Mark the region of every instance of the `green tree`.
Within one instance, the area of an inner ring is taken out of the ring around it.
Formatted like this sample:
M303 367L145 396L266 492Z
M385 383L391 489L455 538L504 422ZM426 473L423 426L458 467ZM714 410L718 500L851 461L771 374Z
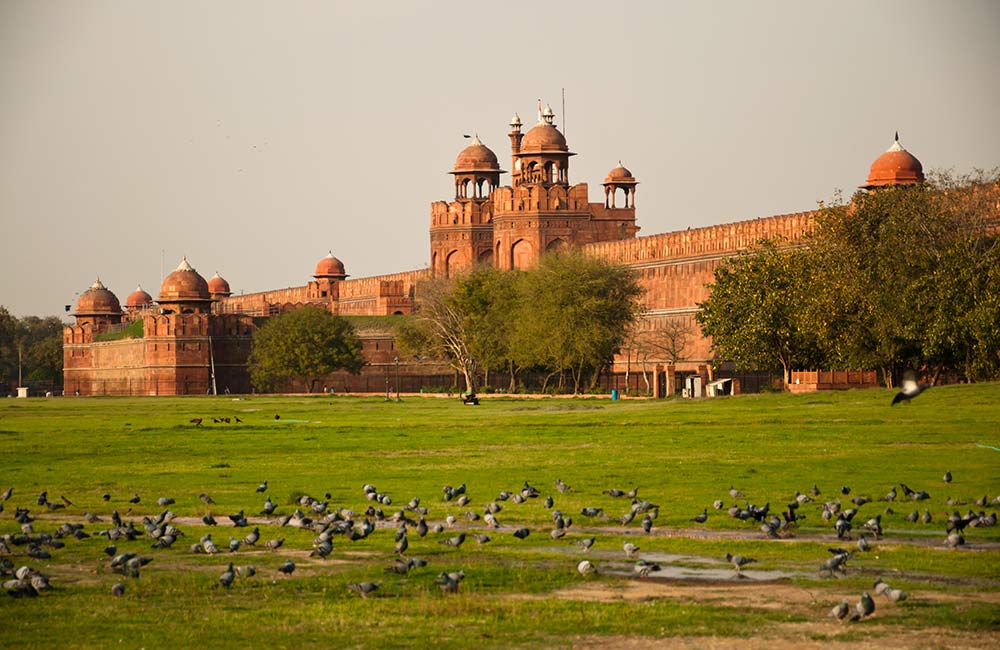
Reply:
M826 345L828 366L881 368L886 385L891 386L906 367L940 370L952 366L971 378L990 374L991 355L997 344L988 324L997 286L987 281L996 265L997 175L978 173L964 178L941 173L922 185L889 188L857 193L849 205L838 204L821 209L812 246L822 271L821 287L811 310L818 333Z
M807 250L782 248L776 242L766 241L760 247L745 252L726 261L716 268L709 298L698 306L701 310L696 319L705 335L712 337L712 345L721 360L732 360L743 369L781 369L786 389L793 368L814 363L820 352L814 332L805 324L804 309L814 291L813 272L813 258Z
M0 379L5 387L15 383L29 381L47 381L59 384L62 376L62 323L57 317L45 317L29 316L18 319L9 313L4 307L0 305Z
M404 353L424 355L445 360L464 377L466 390L476 391L477 373L507 367L515 371L509 356L512 305L516 299L514 274L504 273L492 268L483 267L451 279L437 278L422 283L419 288L415 318L403 325L396 340Z
M22 354L22 371L24 379L30 381L46 381L61 384L63 362L62 339L63 324L58 318L51 316L43 318L35 316L29 316L20 319Z
M575 394L581 392L585 376L590 375L589 387L594 388L600 375L627 341L629 329L641 311L639 300L643 292L632 271L585 255L577 250L546 254L536 269L526 272L519 284L519 297L516 321L518 325L511 340L511 355L523 367L542 367L559 374L569 372Z
M361 344L349 323L321 308L309 306L271 318L254 333L252 350L248 362L251 380L256 387L274 390L287 386L293 377L304 381L308 392L312 392L317 382L326 374L341 369L357 374L364 364L361 352Z
M19 326L17 318L10 314L4 306L0 305L0 382L3 386L4 394L9 389L10 385L16 381L18 368L17 345Z

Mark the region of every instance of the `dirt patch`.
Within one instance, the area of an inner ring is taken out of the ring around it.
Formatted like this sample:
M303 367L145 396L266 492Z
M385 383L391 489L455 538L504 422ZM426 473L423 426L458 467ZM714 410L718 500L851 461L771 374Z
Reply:
M584 637L573 640L571 647L578 650L675 650L745 650L750 649L783 650L787 649L804 650L880 650L884 648L905 649L919 649L932 648L948 650L985 650L997 647L1000 642L1000 633L966 633L953 630L928 629L912 631L867 624L845 627L831 621L827 623L772 625L752 638L720 637L707 636L658 638L650 637ZM858 630L863 630L864 636L858 639Z

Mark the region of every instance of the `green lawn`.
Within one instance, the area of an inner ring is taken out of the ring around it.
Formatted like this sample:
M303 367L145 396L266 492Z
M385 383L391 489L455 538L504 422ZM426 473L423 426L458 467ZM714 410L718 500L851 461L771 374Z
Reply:
M690 636L797 638L804 625L814 625L812 637L847 643L862 635L898 645L908 629L1000 640L1000 528L966 528L966 547L951 551L944 546L947 513L998 510L996 501L979 508L975 500L1000 495L1000 415L1000 385L935 387L910 403L890 408L892 392L879 390L803 395L754 395L702 401L612 401L605 399L484 399L479 407L464 406L456 399L405 397L401 404L376 398L298 397L79 398L0 400L0 489L15 489L0 515L0 534L20 534L14 507L30 507L36 536L94 512L103 521L86 524L87 539L66 538L48 561L29 558L24 545L11 544L13 566L30 565L51 577L52 589L31 600L0 596L0 646L13 648L138 647L299 647L315 644L343 647L562 647L608 645L626 638ZM418 496L431 524L456 516L455 529L421 538L411 529L407 554L429 562L404 576L383 571L393 562L396 524L383 523L369 538L353 542L337 535L327 559L309 558L315 532L276 525L275 516L290 514L303 493L359 514L372 505L361 489L368 482L392 499L381 508L387 518ZM136 580L111 573L104 549L113 508L143 532L141 517L161 513L157 498L170 496L182 535L170 549L153 549L144 535L117 548L154 558ZM225 515L242 510L256 521L266 496L255 491L264 479L278 512L258 522L262 540L286 538L277 553L259 547L210 557L189 550L208 531L220 547L251 529L233 527ZM775 514L816 483L822 494L798 510L807 518L781 539L766 540L757 523L732 518L711 503L770 505ZM879 575L912 595L900 604L878 598L875 616L854 626L841 626L825 615L843 597L855 602ZM885 538L851 559L845 577L820 577L818 569L831 545L854 549L861 523L881 512ZM876 500L895 486L900 495L892 504L875 500L860 507L851 540L838 541L816 504L863 495ZM520 504L504 501L492 542L481 546L470 535L486 528L465 518L505 491L518 492L527 480L543 495ZM637 488L639 498L660 506L651 535L643 535L639 516L624 528L616 519L630 510L630 499L605 496L603 490ZM625 540L640 546L639 556L662 563L664 571L644 580L635 577L621 547ZM258 574L223 590L216 581L229 562L256 565ZM551 540L552 516L542 501L547 494L573 523L564 539ZM440 572L461 570L467 574L457 594L443 593L433 581ZM754 557L743 581L722 560L726 551ZM442 499L442 486L464 484L472 501L465 508ZM376 593L363 600L346 585L363 580L382 582ZM35 502L42 490L57 504L64 495L73 505L53 512ZM581 577L573 567L586 557L598 567L598 575ZM458 550L439 543L462 529L470 536ZM932 524L906 522L905 515L928 508ZM904 497L900 484L931 494L918 503ZM592 536L598 540L588 555L571 542ZM601 507L610 519L582 517L583 507ZM298 567L290 578L276 570L289 557ZM211 530L196 520L209 511L220 521ZM111 584L125 581L126 596L112 597ZM565 495L554 490L557 477L574 488ZM707 506L710 519L703 525L690 520ZM523 525L532 532L523 542L510 533ZM728 493L732 484L747 496L734 500ZM217 503L208 506L198 498L204 492Z

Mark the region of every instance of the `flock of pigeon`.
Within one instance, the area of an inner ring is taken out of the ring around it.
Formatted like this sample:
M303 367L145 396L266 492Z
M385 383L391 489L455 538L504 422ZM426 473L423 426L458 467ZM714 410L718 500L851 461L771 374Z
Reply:
M356 542L369 538L378 528L395 530L394 561L384 572L403 575L428 565L427 560L409 555L411 534L421 540L431 534L442 545L456 550L470 539L481 545L491 542L494 535L508 534L523 541L541 529L500 523L520 505L534 500L550 511L552 524L543 528L552 541L565 537L574 524L572 518L557 508L553 495L542 496L541 491L525 481L519 490L502 491L476 510L465 484L443 486L441 499L455 510L470 508L458 516L450 514L442 521L427 521L431 513L418 496L394 510L392 498L369 483L362 487L368 506L362 513L332 506L329 492L322 500L303 494L289 514L279 514L266 480L256 487L256 494L267 495L256 521L281 528L290 527L314 532L310 557L324 559L333 552L334 537ZM175 523L176 515L168 508L176 502L167 496L156 499L160 514L127 521L113 508L108 520L87 511L80 521L61 522L52 533L35 530L43 523L54 523L54 513L74 504L64 496L54 503L43 490L35 501L49 516L38 520L28 508L16 507L13 515L22 533L0 535L0 576L4 576L3 589L13 597L36 596L50 587L48 577L30 566L15 567L10 557L22 546L27 557L46 561L70 539L106 538L107 569L123 578L112 585L111 594L124 595L127 579L137 579L153 558L137 551L143 539L152 550L169 548L186 535ZM761 506L751 504L742 491L730 485L729 495L735 504L727 508L721 499L713 502L713 510L758 526L765 539L792 536L805 515L800 512L810 502L840 541L851 539L859 509L873 500L861 495L849 499L850 508L841 502L852 493L850 487L840 487L838 498L822 501L816 484L806 494L797 491L778 515L773 513L769 502ZM858 525L857 551L834 547L819 567L820 576L842 576L855 553L865 553L885 534L880 519L904 502L918 503L930 499L929 493L900 484L879 499L887 507ZM188 547L191 553L235 558L242 549L266 549L276 554L284 546L285 537L262 539L260 526L254 526L243 510L225 517L229 526L229 543L216 542L208 531ZM637 519L644 534L650 535L661 506L639 497L637 487L627 491L612 487L602 494L629 504L621 516L608 516L602 507L582 507L579 516L595 522L616 523L626 527ZM953 549L964 544L963 530L996 525L996 515L970 510L964 515L956 511L947 517L945 545ZM841 621L857 621L872 615L876 603L866 591L853 609L844 600L830 614ZM226 560L227 566L217 578L218 586L229 589L237 579L248 579L258 574L255 565ZM662 567L639 556L640 546L627 540L621 548L626 561L634 563L635 576L644 579ZM433 581L445 593L456 593L466 574L461 570L439 572ZM907 593L879 580L874 584L874 592L895 603L907 599ZM726 553L725 560L733 566L737 578L744 578L743 568L758 561L750 557ZM361 582L345 585L364 599L380 588L381 582ZM573 541L585 555L597 544L597 536L583 536ZM597 564L584 558L575 567L581 576L599 573ZM926 507L922 516L916 509L905 519L930 524L934 519ZM297 569L290 557L276 569L288 577ZM220 524L210 512L200 519L206 529L215 530ZM557 497L573 491L570 486L557 478L554 486ZM691 521L703 525L710 517L707 507ZM10 487L0 495L0 513L14 491ZM214 498L204 493L198 496L204 505L215 505ZM984 497L976 502L981 508L1000 500ZM139 504L142 498L135 493L127 503ZM943 479L947 484L953 479L949 471ZM105 493L102 500L109 503L112 495ZM233 537L234 530L247 530ZM949 498L949 506L960 505Z

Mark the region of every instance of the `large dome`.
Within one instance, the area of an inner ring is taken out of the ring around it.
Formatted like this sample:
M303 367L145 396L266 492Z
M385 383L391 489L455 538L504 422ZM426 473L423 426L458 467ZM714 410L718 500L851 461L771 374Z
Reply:
M80 296L77 303L76 316L107 315L120 315L122 311L118 298L102 284L98 277L95 282Z
M231 295L231 291L229 283L217 273L207 281L209 293L213 295L223 296L227 296Z
M342 262L333 255L331 251L328 255L320 260L317 264L315 270L314 277L318 279L322 278L343 279L347 277L346 271Z
M211 300L210 292L206 280L183 258L180 264L176 269L166 276L161 285L158 302L162 303L195 301L207 301Z
M136 290L129 294L126 300L126 308L131 309L140 309L148 306L152 304L153 300L150 294L143 290L141 286L137 286Z
M479 139L477 134L473 140L473 142L465 148L458 154L453 172L488 171L501 171L496 154L482 143Z
M568 151L566 139L560 131L553 125L544 123L539 123L526 133L521 143L520 153L526 153L546 151Z
M924 182L924 176L921 162L901 146L897 134L896 139L891 147L876 159L871 166L869 175L863 188L868 189L885 186L918 184Z

